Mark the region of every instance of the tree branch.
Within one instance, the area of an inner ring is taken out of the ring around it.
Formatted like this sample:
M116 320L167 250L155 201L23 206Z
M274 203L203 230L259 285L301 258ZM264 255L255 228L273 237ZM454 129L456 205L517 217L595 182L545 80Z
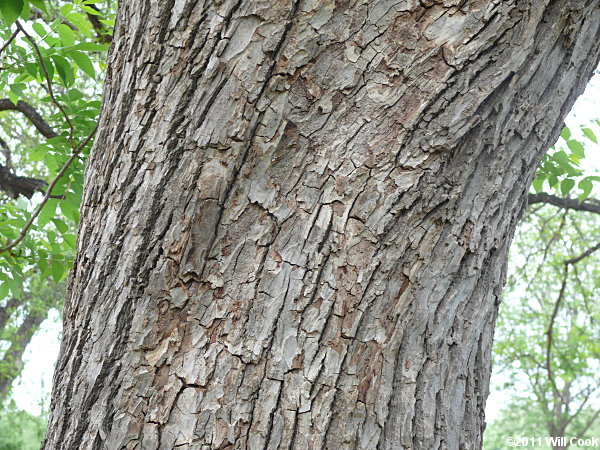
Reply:
M99 17L93 14L87 13L87 17L95 31L96 32L97 40L102 43L108 43L112 42L112 35L107 34L105 26L100 21ZM75 25L65 18L54 15L54 17L50 16L49 17L48 24L58 19L63 24L67 26L72 30L78 32L79 30ZM31 8L31 14L30 18L35 19L44 19L49 16L38 8ZM99 12L101 11L93 4L87 4L87 6Z
M6 306L0 307L0 331L4 328L10 317L16 308L21 305L22 301L16 297L12 297L7 301Z
M43 309L34 310L29 312L15 334L8 349L0 362L0 402L5 399L13 382L20 374L23 368L23 362L22 357L27 346L30 342L33 336L47 316L49 307L45 304Z
M71 30L76 31L80 31L77 27L65 18L57 17L49 17L50 20L45 20L45 17L48 17L43 11L37 8L31 8L31 12L30 19L41 19L48 23L52 23L56 20L58 20L63 24L70 28Z
M5 166L8 170L12 170L12 155L10 149L8 145L4 140L0 138L0 148L1 146L5 157Z
M4 190L9 196L16 199L20 194L30 199L37 190L42 192L47 185L46 181L39 179L16 175L13 171L11 159L11 152L6 142L0 138L0 145L5 153L6 165L0 164L0 190Z
M0 111L4 111L9 110L18 111L24 114L40 133L48 139L59 136L57 134L37 111L34 107L22 100L20 100L15 104L9 99L0 99Z
M5 50L16 37L20 31L19 29L18 29L13 32L13 33L9 38L2 46L0 49L0 54Z
M87 16L95 31L98 39L101 43L107 44L112 42L112 36L106 33L106 29L98 16L87 12ZM94 4L88 4L87 6L95 10L96 11L100 12L99 8Z
M593 424L600 414L600 409L598 410L597 410L587 423L584 428L579 434L581 436L585 436L585 435L589 429Z
M39 179L16 175L11 172L8 168L0 164L0 189L6 192L11 197L15 199L22 195L30 199L36 191L43 191L48 184L46 181Z
M580 203L577 199L571 198L561 198L557 196L542 192L538 194L528 194L528 205L540 203L550 204L561 208L591 212L598 214L600 214L600 201L596 199L588 199Z
M546 368L548 379L552 387L555 399L561 400L561 395L555 382L554 373L552 369L552 353L553 333L553 329L557 315L565 293L568 277L568 265L564 266L563 278L558 296L551 316L549 325L545 333L547 338L546 341Z
M60 179L64 174L73 161L77 158L79 154L89 142L97 131L98 126L97 124L90 133L73 152L69 159L68 159L54 179L52 180L44 197L40 203L36 208L28 221L21 231L18 237L5 247L0 249L0 254L10 250L22 241L40 213L43 207L52 196L52 191Z

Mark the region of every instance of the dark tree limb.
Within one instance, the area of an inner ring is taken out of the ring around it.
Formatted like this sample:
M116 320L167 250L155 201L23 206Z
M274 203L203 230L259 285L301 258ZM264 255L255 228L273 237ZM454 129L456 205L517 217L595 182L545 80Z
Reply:
M567 284L568 276L568 266L564 265L563 277L559 293L556 302L555 302L549 325L545 333L546 337L546 358L545 363L548 379L550 382L553 392L555 400L562 401L562 397L555 381L554 373L552 367L553 330L560 306L563 300Z
M73 161L78 157L80 153L90 141L93 138L98 128L97 124L90 133L73 152L69 158L55 177L50 183L42 201L38 205L16 239L12 240L8 245L0 249L0 254L10 250L20 243L24 238L31 227L41 212L44 206L50 198L56 198L52 193L52 191L60 179L65 173Z
M600 215L600 201L596 199L588 199L580 203L577 199L571 198L563 198L543 192L538 194L528 194L528 205L540 203L550 204L562 208L596 213Z
M48 185L44 180L17 175L13 172L10 149L4 140L0 138L0 145L5 155L6 165L0 164L0 189L6 192L11 198L17 198L20 194L30 199L36 191L44 192L44 188Z
M22 301L14 297L10 297L7 301L5 306L0 306L0 330L2 330L8 321L14 311L17 307L21 305Z
M12 110L13 111L18 111L24 114L42 135L47 138L53 138L58 136L57 134L37 111L30 105L24 101L20 100L15 104L9 99L0 99L0 111Z
M100 20L100 16L89 13L87 14L88 19L92 25L96 33L98 41L102 43L108 44L112 42L112 36L108 34L106 28ZM96 11L100 12L99 8L94 4L88 4L87 6L95 10Z
M12 154L8 145L4 140L0 138L0 147L2 147L2 152L4 153L5 159L5 166L8 170L12 170Z
M36 191L44 192L44 188L49 184L46 181L39 179L23 176L16 175L7 168L0 164L0 189L6 192L11 197L15 199L22 195L30 199Z

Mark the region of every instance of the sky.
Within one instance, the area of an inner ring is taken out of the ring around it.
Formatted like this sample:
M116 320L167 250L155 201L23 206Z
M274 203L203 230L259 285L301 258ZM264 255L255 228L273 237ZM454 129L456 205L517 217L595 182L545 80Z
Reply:
M62 326L59 313L54 309L33 338L24 355L25 364L22 376L13 383L13 397L18 407L38 416L42 411L42 406L48 407L54 367L60 347L59 339ZM583 124L600 117L600 113L598 105L600 100L600 71L597 71L587 87L584 93L577 101L573 109L565 121L574 133ZM509 399L509 395L498 388L504 381L499 374L493 373L491 384L491 392L487 402L486 419L489 423L496 418L499 412ZM587 139L586 146L586 165L588 171L587 175L600 174L600 145L594 145ZM600 128L595 127L597 134L600 138ZM595 190L598 197L598 186Z

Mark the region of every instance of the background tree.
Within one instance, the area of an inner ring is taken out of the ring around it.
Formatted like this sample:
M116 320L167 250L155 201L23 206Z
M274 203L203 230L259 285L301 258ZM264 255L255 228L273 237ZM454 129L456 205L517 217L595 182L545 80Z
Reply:
M504 277L507 250L538 162L562 129L561 121L599 61L600 12L595 1L570 1L402 3L395 6L385 2L125 2L120 5L98 138L89 161L77 255L65 310L65 333L56 374L51 421L44 447L192 447L360 447L471 448L480 446L494 323Z
M600 387L597 375L600 358L600 312L597 295L600 285L599 259L600 217L600 202L587 197L597 176L584 173L585 142L573 136L570 129L564 128L559 141L544 158L534 185L538 192L529 196L530 205L521 224L511 251L512 271L499 317L498 331L495 338L496 364L500 366L500 373L507 378L506 387L511 389L515 398L508 407L509 412L491 426L497 429L486 433L486 448L502 448L507 436L593 437L599 428L595 424L599 413ZM595 124L582 126L580 135L589 143L598 143L594 130L598 128ZM579 186L579 198L567 197L575 186ZM542 188L555 189L555 193L541 193ZM554 449L565 449L560 445L554 445Z
M32 419L30 414L16 410L10 399L10 387L23 369L23 355L32 337L53 307L61 311L65 276L72 263L83 180L83 166L99 111L105 53L111 38L113 3L104 1L102 15L100 8L90 1L59 2L8 0L0 2L0 70L0 396L1 448L30 448L36 435L21 430L36 429L46 418Z

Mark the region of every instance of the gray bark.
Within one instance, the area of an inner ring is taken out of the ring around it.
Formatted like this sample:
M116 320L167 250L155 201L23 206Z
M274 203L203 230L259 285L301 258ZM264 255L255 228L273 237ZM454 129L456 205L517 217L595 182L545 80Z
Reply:
M481 447L494 324L505 274L507 251L538 161L560 132L562 120L596 67L600 50L600 7L593 0L295 1L121 1L111 55L100 130L88 166L77 257L66 302L64 339L55 377L51 420L43 448L132 448L468 449Z

